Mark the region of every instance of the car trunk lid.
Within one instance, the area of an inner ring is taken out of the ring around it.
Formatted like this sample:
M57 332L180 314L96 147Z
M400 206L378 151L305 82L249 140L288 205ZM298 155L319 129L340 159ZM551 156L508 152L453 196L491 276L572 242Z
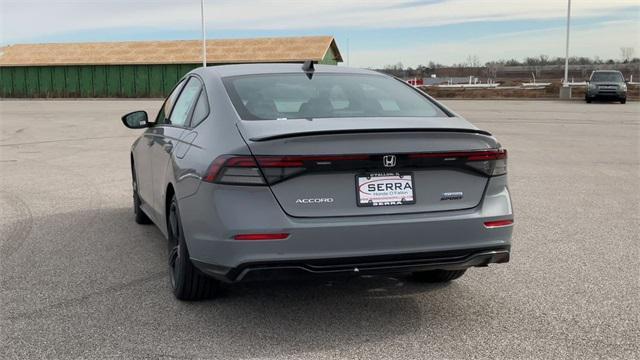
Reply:
M239 128L278 202L287 214L297 217L319 217L352 216L444 211L473 208L480 203L488 178L487 174L466 165L470 151L474 153L500 148L493 137L458 118L447 118L450 124L441 119L427 119L429 126L421 122L403 119L392 126L386 121L373 120L354 125L352 121L339 122L344 119L261 121L243 122Z

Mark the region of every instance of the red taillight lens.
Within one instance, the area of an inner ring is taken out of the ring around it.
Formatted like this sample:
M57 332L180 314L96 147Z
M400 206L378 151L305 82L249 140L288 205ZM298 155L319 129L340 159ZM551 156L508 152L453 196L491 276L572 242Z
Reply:
M236 240L282 240L288 238L289 234L285 233L276 233L272 234L239 234L234 236L235 241Z
M256 160L261 168L280 167L304 167L306 163L311 162L316 164L319 163L328 163L359 160L367 160L371 157L368 155L330 155L308 156L256 156Z
M267 183L274 184L307 171L325 171L329 170L334 171L352 170L359 167L356 164L362 161L366 161L370 159L370 155L302 155L300 156L256 156L256 160L266 179Z
M468 156L467 161L477 161L494 160L507 159L507 151L504 149L495 149L497 150L479 151Z
M505 149L491 149L489 150L467 151L439 152L435 153L417 153L407 155L410 159L427 158L447 158L451 159L458 158L463 158L469 161L492 160L506 158L506 154L507 154Z
M480 151L467 157L467 166L468 166L481 171L491 176L503 175L507 173L507 151L504 149L493 149L495 150Z
M487 228L496 228L501 227L512 226L514 222L511 218L506 220L500 220L484 222L484 226Z
M264 185L265 181L259 169L257 164L252 156L242 156L224 155L215 159L211 164L206 174L203 178L204 181L228 184L249 185Z
M430 153L425 153L409 154L407 158L418 160L441 160L445 163L463 163L467 166L482 172L490 176L504 175L507 171L507 151L504 149L491 149L487 150L456 152Z
M205 181L226 184L249 185L256 185L273 184L301 173L312 168L330 170L350 170L354 168L353 162L370 160L370 155L336 155L268 156L245 156L223 155L213 161L203 179Z

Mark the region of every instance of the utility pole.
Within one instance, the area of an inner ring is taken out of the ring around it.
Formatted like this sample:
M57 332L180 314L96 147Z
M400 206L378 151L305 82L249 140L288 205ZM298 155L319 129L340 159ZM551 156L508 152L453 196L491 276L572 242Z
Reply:
M202 66L205 67L207 66L206 49L206 34L205 25L204 4L204 0L201 0L201 16L202 38Z
M564 80L562 86L560 90L560 99L571 99L571 89L569 85L568 79L569 61L569 52L570 30L570 24L571 4L571 0L568 0L567 15L566 41L565 63L564 76Z
M567 17L566 41L565 65L564 80L564 84L568 84L568 67L569 53L570 31L570 22L571 4L571 0L568 0Z

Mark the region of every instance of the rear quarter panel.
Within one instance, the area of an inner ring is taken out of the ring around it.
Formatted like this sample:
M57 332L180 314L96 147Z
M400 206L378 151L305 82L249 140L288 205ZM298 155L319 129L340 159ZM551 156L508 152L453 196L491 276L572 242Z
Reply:
M250 153L245 143L237 130L236 123L237 118L234 111L230 107L227 94L219 79L212 77L207 77L204 81L209 101L210 111L208 117L193 129L184 133L181 146L173 150L165 182L167 186L171 184L174 188L179 207L183 217L194 212L210 212L215 209L209 208L185 209L186 201L180 201L186 198L197 195L203 177L206 173L212 161L218 156L225 154L249 155ZM159 226L166 227L165 223Z

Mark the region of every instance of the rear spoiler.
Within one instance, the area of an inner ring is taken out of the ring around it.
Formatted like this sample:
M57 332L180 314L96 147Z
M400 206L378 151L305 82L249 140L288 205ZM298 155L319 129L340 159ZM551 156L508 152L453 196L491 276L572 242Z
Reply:
M411 132L435 132L458 133L468 133L492 136L490 132L478 129L464 128L397 128L395 129L341 129L331 130L309 131L285 133L270 135L250 137L250 140L256 142L266 141L289 138L310 136L314 136L340 134L368 133Z

